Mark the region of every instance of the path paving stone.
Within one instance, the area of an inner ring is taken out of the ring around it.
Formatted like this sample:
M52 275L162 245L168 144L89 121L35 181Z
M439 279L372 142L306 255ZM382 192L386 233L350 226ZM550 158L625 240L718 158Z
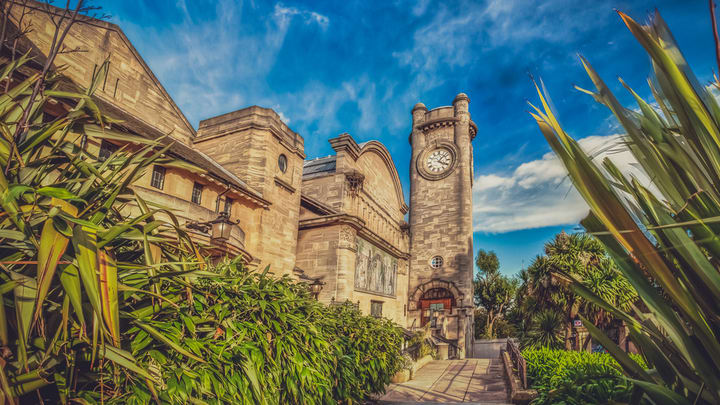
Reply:
M425 404L483 404L491 405L507 404L506 388L502 375L502 366L498 359L466 359L462 360L437 360L429 363L417 372L413 380L399 384L391 384L388 388L385 395L380 398L378 403L386 405Z

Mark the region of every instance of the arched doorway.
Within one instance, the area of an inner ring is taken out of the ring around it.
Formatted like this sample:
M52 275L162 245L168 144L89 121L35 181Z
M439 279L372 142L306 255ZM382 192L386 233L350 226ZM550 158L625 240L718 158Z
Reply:
M450 310L455 307L456 303L453 295L447 288L437 287L424 291L419 301L419 306L421 310L421 326L425 326L429 322L431 322L431 327L436 327L436 322L437 316L445 311Z

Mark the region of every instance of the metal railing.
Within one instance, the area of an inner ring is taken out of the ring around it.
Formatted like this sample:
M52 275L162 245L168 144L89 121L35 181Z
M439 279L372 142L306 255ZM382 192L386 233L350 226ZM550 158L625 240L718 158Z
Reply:
M522 355L518 346L512 339L508 338L507 341L507 351L511 359L514 368L517 369L518 375L521 381L523 389L527 389L527 368L526 361Z

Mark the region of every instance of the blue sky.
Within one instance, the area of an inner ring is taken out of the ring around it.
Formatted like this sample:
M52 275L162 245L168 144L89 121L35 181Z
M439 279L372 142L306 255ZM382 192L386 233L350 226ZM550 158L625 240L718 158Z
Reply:
M578 52L586 56L626 105L635 106L614 78L621 76L643 97L650 98L646 82L650 69L649 59L613 10L621 10L642 21L656 6L670 27L696 74L705 82L712 77L714 53L706 1L552 0L427 1L223 1L177 0L129 1L96 1L125 32L194 126L202 119L255 104L276 109L292 129L305 137L305 151L309 158L332 154L327 140L347 131L360 142L376 138L388 147L398 168L406 196L409 190L408 180L410 109L419 100L431 108L450 104L457 93L464 92L471 98L470 111L479 133L474 142L474 246L498 252L503 273L515 273L542 251L543 243L561 230L572 231L586 212L586 207L573 189L527 111L526 100L537 101L529 75L544 79L566 130L591 151L618 141L619 129L607 110L571 86L592 87L577 59Z

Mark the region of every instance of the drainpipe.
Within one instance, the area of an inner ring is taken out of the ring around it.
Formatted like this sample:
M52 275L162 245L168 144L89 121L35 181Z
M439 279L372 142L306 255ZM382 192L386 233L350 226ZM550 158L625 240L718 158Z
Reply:
M218 195L216 199L216 207L215 212L218 213L220 212L220 201L222 196L223 196L230 191L230 187L226 184L226 190L219 194Z

